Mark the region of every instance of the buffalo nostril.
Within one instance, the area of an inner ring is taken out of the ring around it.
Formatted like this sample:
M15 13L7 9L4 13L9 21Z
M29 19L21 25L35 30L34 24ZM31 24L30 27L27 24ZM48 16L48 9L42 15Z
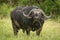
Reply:
M35 19L38 19L40 17L36 16L35 15Z
M35 15L38 16L37 12Z

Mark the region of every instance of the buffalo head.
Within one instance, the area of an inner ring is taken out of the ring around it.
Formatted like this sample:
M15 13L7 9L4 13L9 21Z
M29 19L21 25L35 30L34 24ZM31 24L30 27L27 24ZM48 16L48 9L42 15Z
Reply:
M27 18L33 18L34 20L35 21L39 21L37 20L41 19L45 20L50 18L51 16L52 15L48 16L44 14L46 13L42 12L44 11L40 9L33 9L29 12L30 13L26 15L24 12L23 15Z

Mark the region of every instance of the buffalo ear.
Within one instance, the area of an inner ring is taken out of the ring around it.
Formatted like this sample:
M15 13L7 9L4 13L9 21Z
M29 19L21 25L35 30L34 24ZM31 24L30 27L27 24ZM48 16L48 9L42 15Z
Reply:
M41 13L41 17L44 21L45 19L45 18L44 14Z

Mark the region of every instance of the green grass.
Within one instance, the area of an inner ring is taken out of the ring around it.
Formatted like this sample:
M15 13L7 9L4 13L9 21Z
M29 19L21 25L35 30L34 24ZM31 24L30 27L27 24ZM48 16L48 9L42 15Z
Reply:
M8 17L7 19L3 19L1 20L0 18L0 40L60 40L60 23L52 20L46 20L43 26L43 28L41 32L41 35L40 36L36 36L36 33L31 31L30 36L27 36L26 33L23 33L22 30L19 30L19 32L17 36L18 37L14 37L13 30L12 26L11 21Z

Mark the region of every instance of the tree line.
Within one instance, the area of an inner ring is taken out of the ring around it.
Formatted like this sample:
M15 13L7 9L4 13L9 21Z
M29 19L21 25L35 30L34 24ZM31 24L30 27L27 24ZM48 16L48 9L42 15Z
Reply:
M42 9L48 16L51 12L53 15L53 17L55 17L59 15L60 15L60 0L0 0L0 15L6 16L7 15L11 12L11 10L17 6L24 6L35 5Z

